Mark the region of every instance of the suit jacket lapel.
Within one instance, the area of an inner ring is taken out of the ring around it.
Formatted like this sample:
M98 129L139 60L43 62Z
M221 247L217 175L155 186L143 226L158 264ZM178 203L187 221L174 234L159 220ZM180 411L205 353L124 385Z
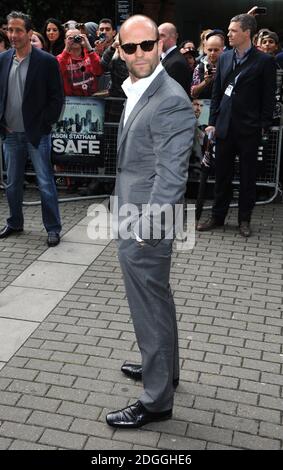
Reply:
M14 49L10 49L6 52L3 52L3 54L6 54L5 58L6 59L2 61L1 76L1 81L3 85L3 93L1 101L0 118L1 119L2 119L4 112L6 104L8 88L9 73L12 65L13 60L13 56L15 51Z
M124 127L123 127L125 111L125 107L122 114L119 127L118 138L118 146L117 150L118 152L127 135L128 131L132 124L135 119L144 107L148 102L150 98L156 91L160 86L160 85L166 71L161 71L153 81L148 88L143 94L135 106L130 114Z
M245 63L243 65L243 69L240 71L235 87L239 85L240 84L242 79L246 74L247 73L251 74L251 69L253 66L255 62L255 58L257 51L254 47L250 52L247 58Z
M176 47L175 49L174 49L162 59L162 64L166 64L166 63L171 57L175 55L178 50Z
M226 81L226 79L233 69L233 64L234 52L232 49L230 55L229 52L223 54L226 54L226 60L224 64L224 68L222 78L222 86Z
M37 69L36 49L33 46L32 48L29 65L26 78L24 92L24 100L27 95L32 84L33 78L35 76Z
M139 113L141 111L148 101L148 94L147 96L145 92L142 96L138 102L133 109L129 116L125 125L124 127L123 124L125 111L123 114L121 118L120 126L122 127L119 141L118 142L118 152L124 140L132 123Z
M3 76L3 78L1 77L1 82L3 79L3 83L5 83L7 89L8 83L8 79L11 66L12 66L13 56L15 52L15 50L13 49L11 49L7 51L8 56L8 60L5 60L3 68L1 71L1 75Z
M119 147L120 138L121 140L121 136L123 129L125 112L126 102L125 100L124 105L124 106L121 116L118 129L118 134L117 141Z
M223 79L222 84L226 83L226 79L233 69L234 54L234 50L230 50L232 51L230 52L225 53L226 57L225 56L226 60L224 65L223 74ZM243 64L243 69L239 71L239 75L235 86L238 85L241 80L242 76L244 75L246 71L249 67L250 63L258 51L254 48L253 47L246 60L247 64L247 69Z

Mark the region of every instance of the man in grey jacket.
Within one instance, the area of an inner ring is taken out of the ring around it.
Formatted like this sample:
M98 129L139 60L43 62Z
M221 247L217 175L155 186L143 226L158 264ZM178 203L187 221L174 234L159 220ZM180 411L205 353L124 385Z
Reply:
M159 38L157 25L149 18L141 15L135 15L127 20L122 26L120 32L120 53L128 68L130 76L122 86L128 98L121 118L118 139L117 173L115 195L116 212L118 212L118 253L135 332L142 359L142 364L123 363L122 370L125 374L135 379L142 379L144 391L137 402L124 409L112 412L107 415L106 420L111 427L136 428L150 422L169 419L172 415L174 388L178 385L179 372L178 340L175 307L169 284L170 269L174 227L167 227L163 220L175 205L182 203L186 185L190 151L192 146L195 124L195 119L191 104L183 88L167 74L159 60L162 49L162 42Z

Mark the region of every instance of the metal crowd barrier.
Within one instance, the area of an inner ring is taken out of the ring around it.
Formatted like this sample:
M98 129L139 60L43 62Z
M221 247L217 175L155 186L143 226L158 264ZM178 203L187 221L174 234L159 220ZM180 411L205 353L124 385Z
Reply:
M277 125L269 128L268 139L264 145L259 149L257 167L257 186L267 188L271 188L274 192L265 200L257 201L257 204L264 204L272 202L281 191L279 183L280 160L281 156L283 126L282 102L282 92L279 100L281 109L277 109ZM107 118L104 124L104 145L103 149L104 167L100 168L93 167L89 165L73 164L68 163L58 167L54 172L55 178L62 177L93 179L105 182L114 182L116 174L116 155L117 145L116 145L119 120L119 115L115 116L115 119L109 120L109 112ZM108 197L111 194L99 194L88 196L70 196L63 198L59 198L59 202L74 201L88 199ZM3 170L3 161L1 153L0 154L0 184L4 187L5 170ZM233 183L236 188L239 183L239 165L236 158L235 171L235 175ZM116 102L121 104L122 99L116 98L103 98L106 102L106 107ZM26 168L26 176L35 175L32 165L29 162ZM24 205L33 205L40 204L40 201L26 202L25 200ZM280 76L280 87L281 92L283 88L283 70ZM213 175L209 178L208 183L214 183ZM188 182L198 182L196 178L191 179L189 178ZM207 206L203 209L211 208ZM0 152L2 146L0 144ZM233 204L232 207L237 206Z
M105 101L105 107L104 136L103 153L104 167L99 167L95 165L79 163L71 164L71 158L66 158L66 163L58 164L54 164L54 175L55 179L61 178L86 179L87 182L93 179L102 182L115 182L116 172L117 135L120 117L124 99L118 98L107 97L102 99ZM75 201L109 197L109 193L104 194L85 196L70 196L57 199L61 202ZM4 189L5 185L4 179L7 172L3 168L3 159L0 153L0 182ZM36 176L31 162L28 158L25 171L25 176ZM35 201L24 201L22 205L36 205L41 204L39 200ZM2 146L0 141L0 146L2 151Z
M277 196L282 196L282 189L279 182L280 170L280 162L283 157L282 152L283 124L283 69L277 69L276 103L273 118L273 126L270 127L265 142L264 139L258 149L257 162L257 179L256 183L257 187L268 188L272 190L272 194L269 194L267 198L257 201L255 205L260 205L270 203L276 200ZM236 188L239 184L239 158L236 156L233 184ZM215 181L212 174L208 181L209 182L214 184ZM231 203L229 207L237 207L238 204ZM207 206L202 209L211 209L211 206Z
M257 204L264 204L272 202L277 197L281 190L279 182L280 164L282 144L282 136L283 130L282 126L273 126L269 128L266 140L262 142L258 149L257 162L257 179L256 183L257 187L270 188L274 193L265 200L257 201ZM240 181L239 157L236 156L235 163L233 184L236 188ZM208 181L209 182L214 184L215 181L212 174Z

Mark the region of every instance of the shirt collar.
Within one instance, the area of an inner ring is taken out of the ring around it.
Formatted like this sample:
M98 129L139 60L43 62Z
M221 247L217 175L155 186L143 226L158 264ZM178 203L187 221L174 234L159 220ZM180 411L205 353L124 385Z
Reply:
M161 54L162 60L175 49L177 48L177 45L175 45L173 46L166 51Z
M249 53L251 50L253 46L252 44L246 49L245 49L243 54L241 56L239 53L237 49L235 47L234 51L236 59L241 60L245 58Z
M31 55L32 50L27 54L28 55L23 58L24 59L19 60L16 55L16 50L14 50L13 56L13 60L18 63L19 63L19 64L24 62L25 61L29 60Z
M144 93L149 86L159 73L164 69L161 63L160 63L151 75L147 77L139 79L139 80L133 83L130 77L129 77L123 82L122 87L127 97L132 94L137 94L140 96Z

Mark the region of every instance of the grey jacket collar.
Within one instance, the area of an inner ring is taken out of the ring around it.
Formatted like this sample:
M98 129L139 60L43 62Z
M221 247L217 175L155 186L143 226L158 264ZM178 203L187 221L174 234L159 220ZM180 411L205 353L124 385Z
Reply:
M119 127L118 136L118 152L122 145L130 127L140 112L148 102L151 96L154 95L163 82L166 76L166 71L162 70L153 81L148 88L143 94L138 102L130 114L124 127L123 127L125 108L122 114Z

